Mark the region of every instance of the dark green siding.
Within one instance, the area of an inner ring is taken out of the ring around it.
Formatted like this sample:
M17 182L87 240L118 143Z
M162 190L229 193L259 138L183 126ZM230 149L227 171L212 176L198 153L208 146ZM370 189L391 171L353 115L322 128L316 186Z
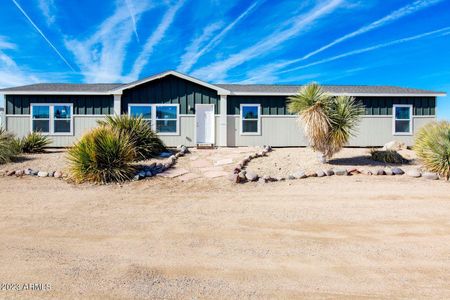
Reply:
M113 95L79 95L81 96L73 95L6 95L6 114L22 115L30 114L30 103L73 103L74 109L74 114L85 115L92 115L113 114Z
M136 103L155 103L180 104L180 114L195 114L195 104L215 104L215 113L220 114L219 107L220 98L216 91L171 75L166 77L149 82L124 91L122 97L122 105L121 109L122 113L127 113L129 104Z
M392 108L394 104L412 104L414 109L414 115L422 115L427 116L435 114L436 101L435 97L356 97L356 99L362 102L365 107L365 111L366 115L392 115ZM288 114L287 109L287 98L280 96L228 96L228 115L240 115L240 104L260 104L262 113L264 115L281 115Z

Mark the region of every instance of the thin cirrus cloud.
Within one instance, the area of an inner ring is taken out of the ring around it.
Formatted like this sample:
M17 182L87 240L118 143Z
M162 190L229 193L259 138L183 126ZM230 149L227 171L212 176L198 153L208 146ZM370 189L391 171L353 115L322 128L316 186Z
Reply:
M303 69L333 61L363 53L369 52L399 44L400 44L417 40L432 36L438 37L446 35L450 33L450 26L436 30L404 38L372 46L364 48L351 51L324 59L304 65L289 69L279 72L281 74L287 73Z
M45 18L45 20L49 26L54 24L55 22L55 12L54 14L55 5L54 0L38 0L38 6L42 13Z
M34 28L42 37L53 50L68 67L74 72L75 72L74 68L72 66L68 61L60 52L41 30L33 21L20 5L18 3L16 0L12 0L12 1L15 5L26 18L31 24Z
M135 61L131 70L131 72L124 78L128 81L138 79L139 75L147 64L152 53L156 45L164 38L167 31L173 22L175 18L177 13L184 4L184 0L180 0L174 5L169 7L162 19L162 20L155 30L150 36L145 43L141 52Z
M118 82L123 80L123 67L127 52L127 47L135 33L134 26L128 22L130 17L128 10L123 9L123 1L117 1L113 14L103 21L90 36L84 39L66 38L65 42L66 48L71 51L80 67L82 76L86 82ZM135 20L138 21L141 15L154 7L146 1L139 1L134 6Z
M179 64L178 70L185 73L189 72L193 66L203 55L210 51L221 42L226 34L231 30L243 19L253 12L257 6L261 5L265 1L257 1L250 6L233 21L215 36L211 39L213 33L220 28L220 23L215 23L210 25L206 27L202 34L197 38L192 41L190 45L186 49L186 53L182 56L180 66ZM207 41L208 40L210 41L202 47L203 43Z
M276 80L277 76L275 75L278 71L291 65L305 60L349 39L363 34L379 28L392 23L402 18L439 3L444 0L419 0L402 7L381 18L350 33L346 34L323 46L299 58L275 63L261 67L251 72L255 74L246 80L252 82L256 80Z
M302 15L297 15L290 20L291 25L283 30L275 32L267 36L261 41L254 45L249 47L238 53L234 54L222 61L218 61L203 67L194 72L192 75L207 80L222 80L226 78L228 71L254 58L259 57L262 53L266 53L291 38L308 29L314 22L339 8L344 2L343 0L332 0L318 5L308 12Z

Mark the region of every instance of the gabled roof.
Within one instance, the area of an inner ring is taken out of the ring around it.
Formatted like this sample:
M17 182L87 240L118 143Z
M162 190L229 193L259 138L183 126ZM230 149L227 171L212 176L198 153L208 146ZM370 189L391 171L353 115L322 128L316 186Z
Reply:
M398 87L394 86L379 86L357 85L321 85L323 90L333 95L376 96L445 96L445 93L419 89ZM296 94L304 85L276 85L254 84L245 85L241 84L215 84L218 86L230 91L232 95L283 95L287 96Z
M146 78L129 83L70 84L62 83L50 83L34 84L4 89L0 89L0 94L22 94L49 95L53 94L58 95L65 94L70 95L103 95L122 94L124 90L132 88L138 85L171 75L206 87L217 91L218 95L278 96L288 96L296 94L303 86L301 85L288 85L244 84L211 84L187 75L174 71L167 71ZM327 92L333 95L368 96L427 96L434 97L447 95L443 92L439 92L427 90L392 86L345 85L322 85L323 89Z
M176 71L167 71L149 77L126 84L110 91L110 92L114 93L118 92L122 93L123 90L128 89L141 84L165 77L169 75L172 75L188 81L193 82L217 91L219 93L217 94L228 95L229 91L220 87L216 85L205 82L193 77L180 73Z

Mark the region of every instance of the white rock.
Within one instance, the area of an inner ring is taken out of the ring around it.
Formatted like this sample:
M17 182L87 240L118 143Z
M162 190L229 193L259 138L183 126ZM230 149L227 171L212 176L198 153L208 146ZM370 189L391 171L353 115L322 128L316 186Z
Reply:
M37 175L39 177L48 177L48 172L43 171L39 171Z
M422 175L422 177L428 179L433 180L437 180L439 179L439 175L435 173L429 172L424 172Z
M387 151L387 150L396 151L403 150L407 148L405 143L399 141L395 141L395 140L387 143L383 146L382 150Z
M417 169L410 169L412 170L408 170L406 173L407 176L408 174L408 176L416 178L421 177L421 172Z

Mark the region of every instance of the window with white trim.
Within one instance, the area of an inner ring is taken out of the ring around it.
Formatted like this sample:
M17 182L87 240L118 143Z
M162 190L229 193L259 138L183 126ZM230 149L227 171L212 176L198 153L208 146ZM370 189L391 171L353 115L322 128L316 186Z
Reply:
M161 133L170 133L174 134L177 133L178 123L178 105L174 105L164 104L160 105L156 105L156 132Z
M148 122L151 127L152 125L152 105L144 104L130 104L129 107L129 115L133 117L141 117Z
M128 109L130 116L141 117L145 120L147 120L154 131L161 135L174 135L178 134L179 130L179 104L129 104Z
M412 114L413 106L411 105L394 105L393 108L393 133L396 135L411 135L412 133Z
M260 104L241 104L240 108L241 124L241 135L255 135L260 134Z
M40 132L44 134L55 135L68 135L72 134L73 122L73 104L31 104L31 116L32 120L31 125L31 130L34 132Z

